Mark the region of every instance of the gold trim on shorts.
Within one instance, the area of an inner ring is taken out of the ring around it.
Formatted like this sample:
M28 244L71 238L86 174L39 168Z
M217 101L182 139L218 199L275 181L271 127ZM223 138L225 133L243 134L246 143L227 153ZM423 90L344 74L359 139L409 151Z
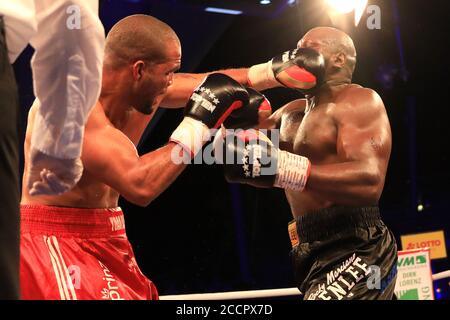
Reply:
M292 247L294 248L299 245L299 240L296 227L296 220L292 220L288 225L288 231L291 242Z

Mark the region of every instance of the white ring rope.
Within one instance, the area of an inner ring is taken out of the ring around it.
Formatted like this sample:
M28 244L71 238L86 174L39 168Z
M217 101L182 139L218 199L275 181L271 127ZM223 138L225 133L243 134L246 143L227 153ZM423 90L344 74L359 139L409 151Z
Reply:
M273 289L259 290L243 291L227 292L209 293L197 294L175 295L160 296L160 300L223 300L246 299L262 298L273 297L278 297L300 295L300 291L296 288L287 288L283 289Z
M441 273L433 274L432 277L433 281L441 280L442 279L449 278L450 276L450 270L446 270L448 271L439 272Z
M176 295L172 295L160 296L160 300L226 300L249 299L263 298L280 297L293 296L300 295L298 288L286 288L282 289L272 289L258 290L242 291L226 292L208 293L194 294ZM433 280L434 281L444 279L450 277L450 270L431 275Z

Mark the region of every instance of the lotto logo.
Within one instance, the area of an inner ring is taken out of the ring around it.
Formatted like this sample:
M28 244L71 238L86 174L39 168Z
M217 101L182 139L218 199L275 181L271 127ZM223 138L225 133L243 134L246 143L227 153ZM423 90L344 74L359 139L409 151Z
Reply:
M441 245L441 241L439 240L431 240L429 241L415 242L411 242L407 244L406 250L419 249L419 248L436 247Z
M446 252L445 237L444 233L441 229L440 231L436 231L416 234L408 235L401 235L401 241L403 250L413 250L417 249L430 248L430 255L431 259L435 259L444 258L447 256Z

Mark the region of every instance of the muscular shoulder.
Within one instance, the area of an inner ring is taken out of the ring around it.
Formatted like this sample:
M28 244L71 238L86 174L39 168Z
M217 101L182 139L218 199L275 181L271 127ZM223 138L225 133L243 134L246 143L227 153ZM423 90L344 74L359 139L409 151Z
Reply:
M336 101L336 107L334 113L338 120L342 120L347 121L351 119L363 121L373 119L380 115L384 115L386 112L384 104L377 92L369 88L354 85L348 87L338 94Z
M384 107L381 97L379 96L377 92L369 88L365 88L357 85L352 85L345 89L340 92L337 96L336 103L343 104L347 105L347 107L360 108L379 108Z
M376 91L372 89L359 86L360 85L352 85L345 89L339 96L339 100L347 101L354 104L358 104L362 103L372 105L378 105L382 102L381 98Z

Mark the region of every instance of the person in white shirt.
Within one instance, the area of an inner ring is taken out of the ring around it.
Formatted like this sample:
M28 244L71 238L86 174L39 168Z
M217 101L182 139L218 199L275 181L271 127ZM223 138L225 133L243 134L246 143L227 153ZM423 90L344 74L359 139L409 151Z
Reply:
M35 50L31 63L33 74L33 82L37 108L31 145L28 173L26 183L32 195L55 195L63 193L74 187L82 175L83 168L80 158L85 124L90 111L99 97L105 36L104 29L98 17L98 0L10 0L0 2L0 110L2 114L0 125L0 293L0 299L15 299L19 297L19 186L17 118L18 108L17 90L11 65L29 43ZM51 175L52 179L46 179L46 175Z

